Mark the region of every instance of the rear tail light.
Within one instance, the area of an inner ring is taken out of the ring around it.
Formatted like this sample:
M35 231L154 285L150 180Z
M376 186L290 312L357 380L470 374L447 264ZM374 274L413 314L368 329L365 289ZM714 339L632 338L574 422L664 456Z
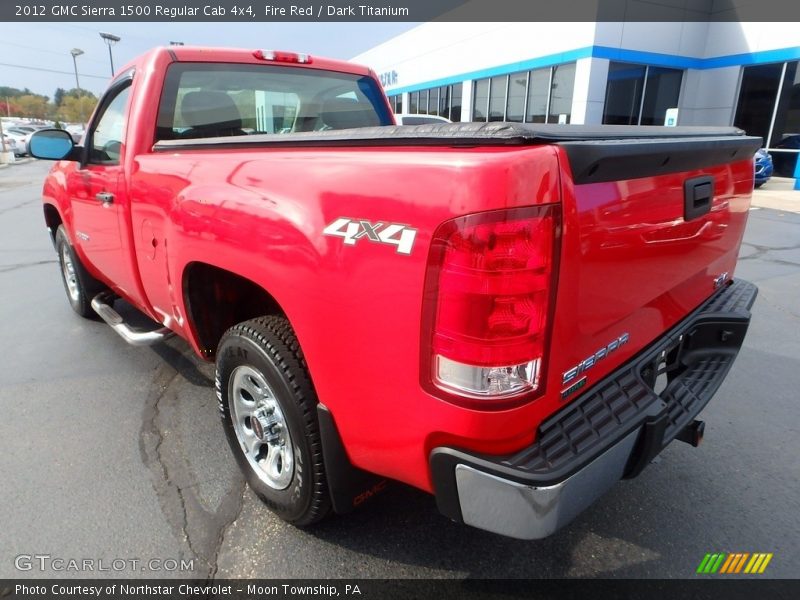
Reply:
M545 205L473 214L447 221L436 230L432 242L426 278L422 339L422 384L432 393L449 401L475 408L504 408L532 400L543 392L542 376L546 352L560 229L558 205Z

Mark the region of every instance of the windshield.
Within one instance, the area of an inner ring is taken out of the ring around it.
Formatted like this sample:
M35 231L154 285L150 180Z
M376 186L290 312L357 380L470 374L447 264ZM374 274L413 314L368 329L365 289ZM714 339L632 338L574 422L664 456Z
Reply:
M212 63L177 63L169 67L160 104L156 136L156 140L187 139L236 135L271 134L390 125L392 121L381 90L371 77L298 67Z

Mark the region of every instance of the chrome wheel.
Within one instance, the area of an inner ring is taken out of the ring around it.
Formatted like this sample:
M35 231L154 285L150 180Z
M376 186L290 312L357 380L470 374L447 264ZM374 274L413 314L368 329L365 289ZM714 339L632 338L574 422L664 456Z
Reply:
M61 245L61 262L62 272L67 288L68 294L73 302L78 302L80 293L74 265L70 255L69 250L66 244Z
M230 377L228 395L234 429L241 448L248 462L260 480L273 489L280 490L287 488L291 482L294 470L294 455L291 436L281 407L272 389L259 371L249 366L242 365L235 368Z

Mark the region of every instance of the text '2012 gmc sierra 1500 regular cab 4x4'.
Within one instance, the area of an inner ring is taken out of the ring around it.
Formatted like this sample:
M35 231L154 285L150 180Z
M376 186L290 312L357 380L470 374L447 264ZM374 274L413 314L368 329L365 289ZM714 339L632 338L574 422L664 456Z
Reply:
M479 528L524 539L543 538L567 523L621 478L634 477L673 439L699 444L703 424L695 418L721 384L743 342L757 288L733 277L753 186L753 156L761 141L733 128L682 128L476 123L397 127L374 72L356 65L286 52L177 47L154 49L120 70L96 109L80 146L57 129L36 133L30 145L34 156L58 160L44 183L44 214L58 254L68 300L82 317L96 313L132 344L155 343L174 333L185 339L201 359L216 361L216 390L229 443L253 490L281 517L300 526L314 523L331 511L346 513L396 479L434 494L444 515ZM112 306L120 297L158 323L152 331L134 329Z

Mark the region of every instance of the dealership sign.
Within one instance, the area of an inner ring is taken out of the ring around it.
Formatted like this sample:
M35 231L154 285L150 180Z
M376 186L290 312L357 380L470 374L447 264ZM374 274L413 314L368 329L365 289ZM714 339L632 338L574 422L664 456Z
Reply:
M394 85L396 85L398 81L398 73L393 70L379 74L379 78L381 83L384 87Z

